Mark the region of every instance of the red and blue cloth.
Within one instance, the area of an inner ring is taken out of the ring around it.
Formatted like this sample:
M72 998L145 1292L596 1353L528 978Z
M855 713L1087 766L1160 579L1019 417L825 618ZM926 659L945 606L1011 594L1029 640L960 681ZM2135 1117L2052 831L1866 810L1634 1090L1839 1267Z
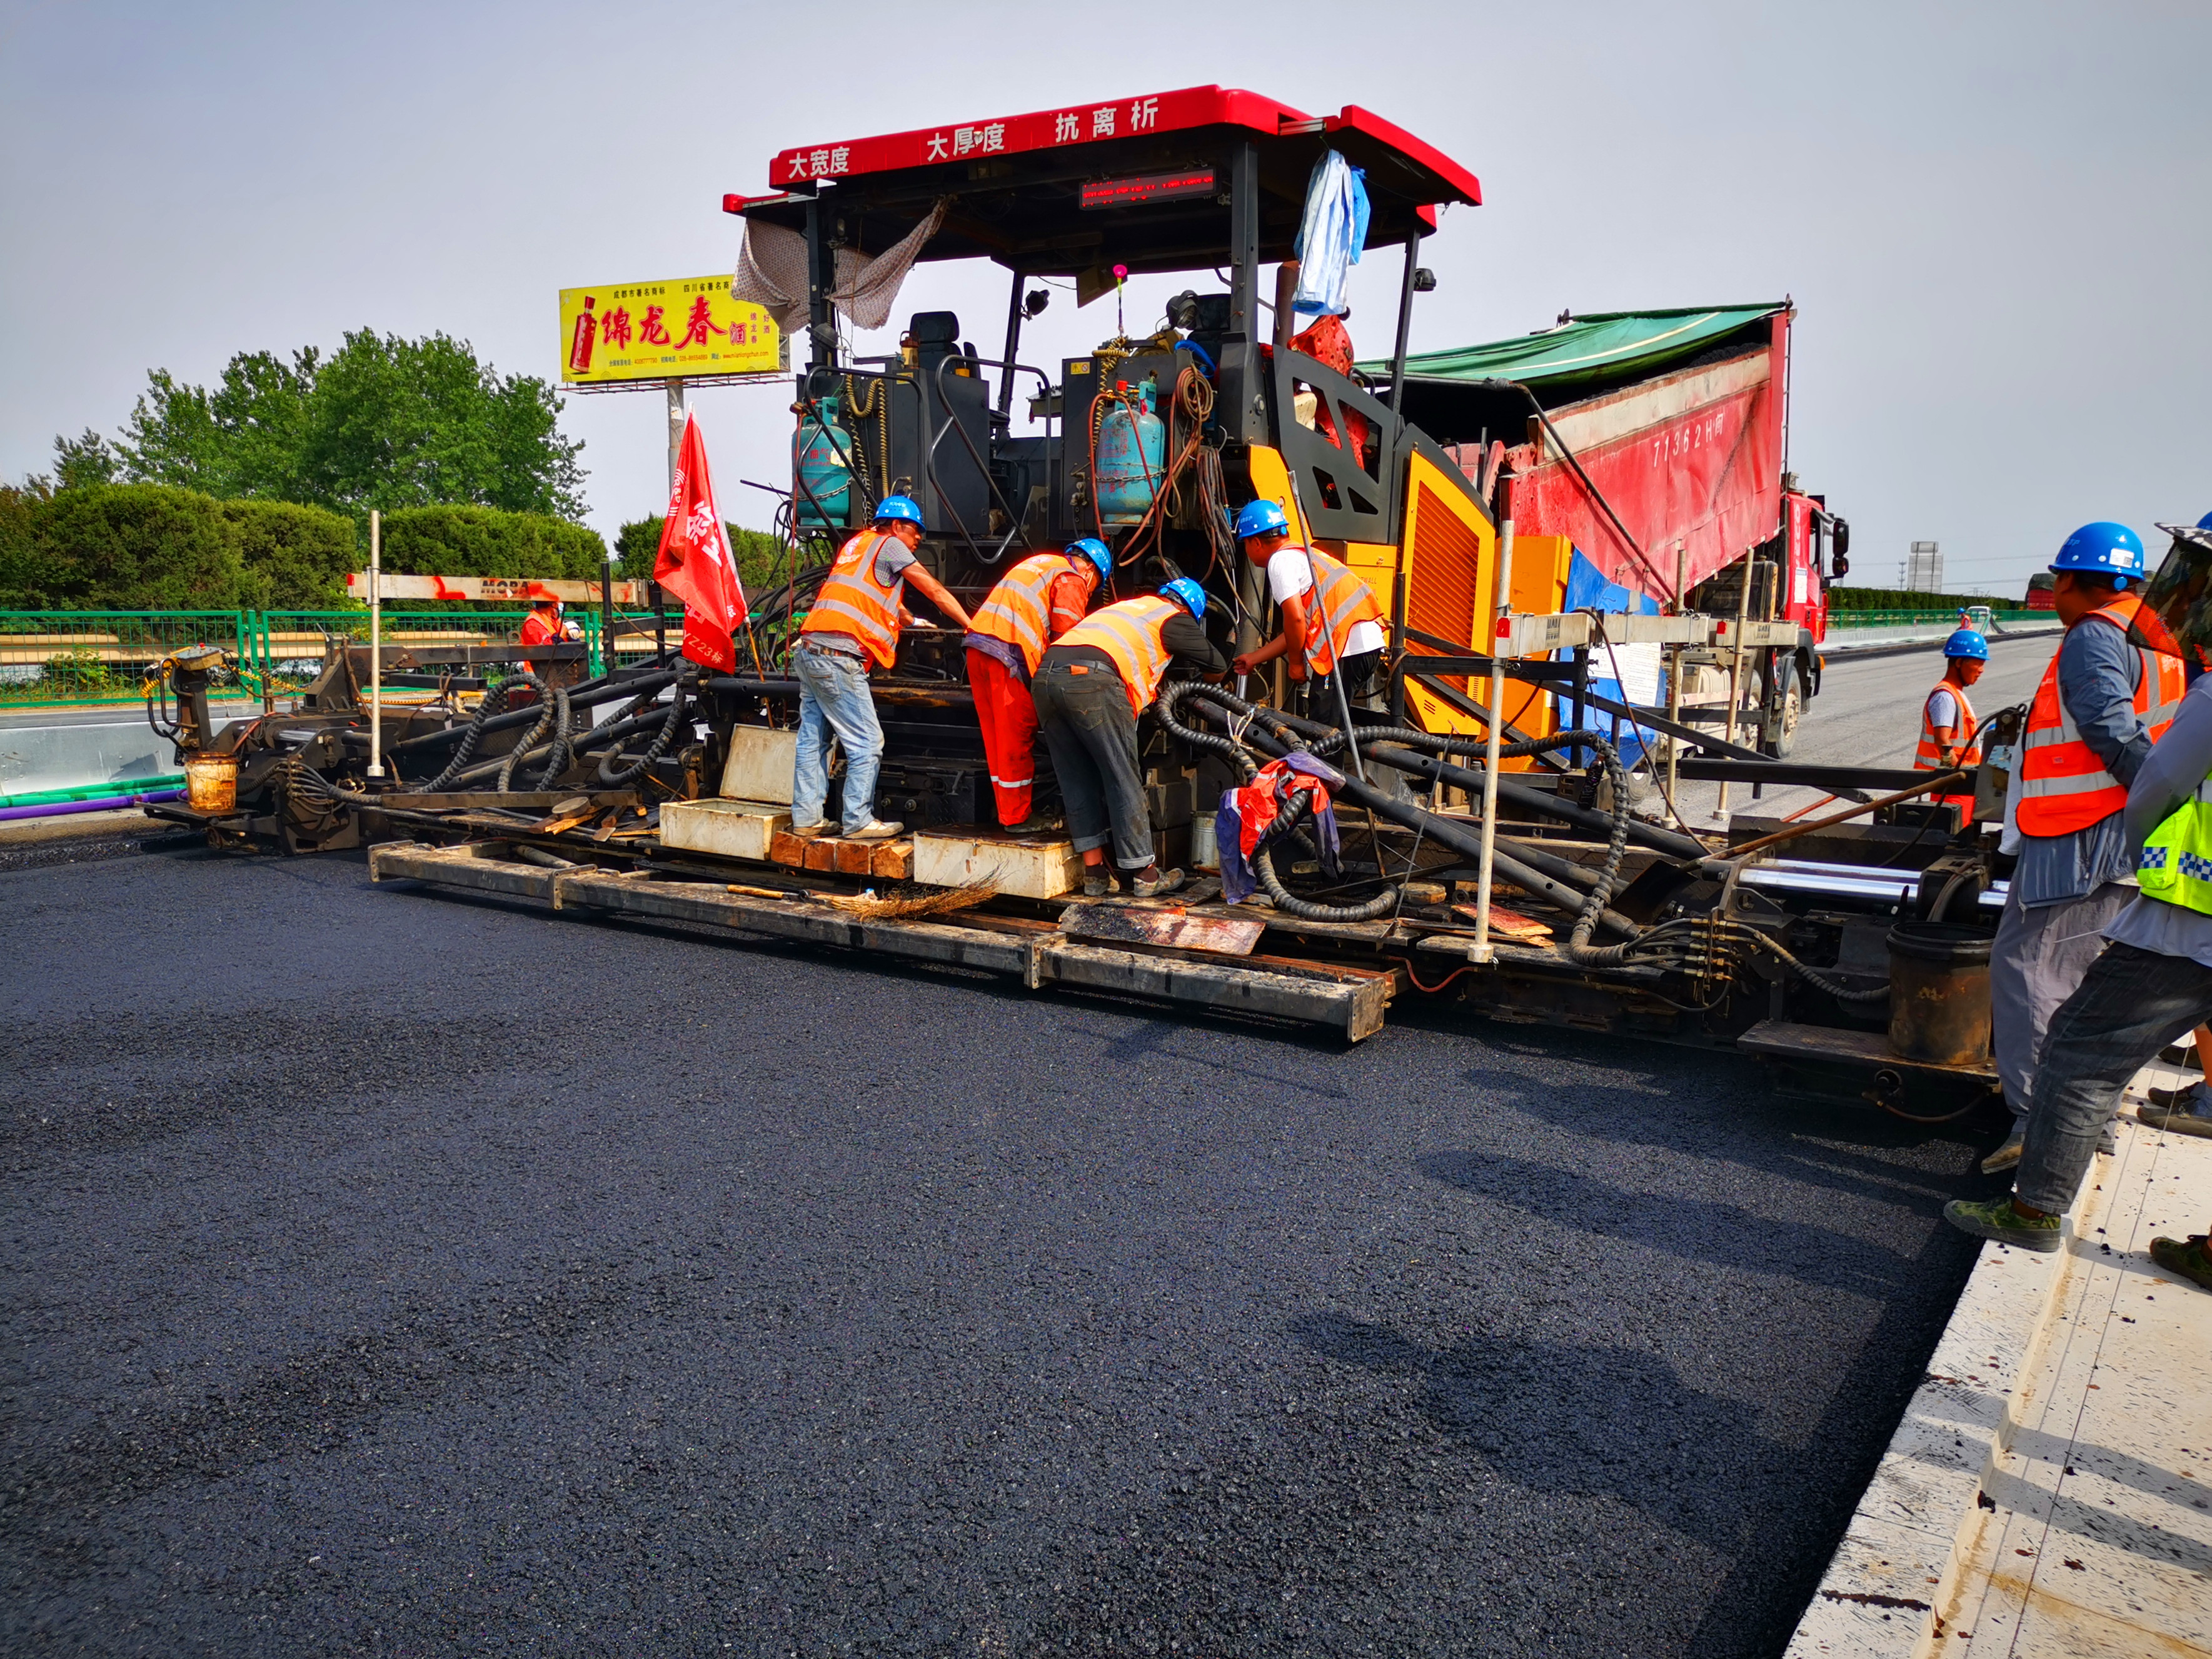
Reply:
M1217 845L1224 902L1239 904L1257 888L1249 862L1297 794L1311 797L1309 818L1324 874L1333 878L1340 873L1340 840L1329 792L1345 783L1344 775L1304 750L1297 750L1261 768L1249 784L1224 792L1217 818Z

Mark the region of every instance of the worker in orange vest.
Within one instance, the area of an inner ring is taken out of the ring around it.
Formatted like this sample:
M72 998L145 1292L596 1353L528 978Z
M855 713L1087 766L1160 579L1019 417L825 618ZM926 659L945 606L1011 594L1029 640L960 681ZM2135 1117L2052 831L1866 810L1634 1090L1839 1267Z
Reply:
M2055 607L2067 630L2032 701L2008 800L2007 846L2017 840L2018 859L1992 950L1990 978L1995 1058L2014 1121L2011 1134L1982 1162L1988 1174L2013 1168L2021 1159L2036 1069L2051 1015L2072 994L2104 947L2103 932L2136 895L2122 816L2134 775L2172 720L2185 688L2180 660L2130 643L2128 631L2142 601L2129 587L2144 574L2143 544L2127 526L2100 520L2075 532L2051 565Z
M1035 742L1039 725L1030 686L1046 647L1083 617L1094 592L1112 576L1112 555L1102 541L1087 537L1073 544L1063 554L1038 554L1023 560L1005 574L974 615L965 643L969 684L983 739L1000 823L1015 834L1036 834L1051 827L1048 819L1031 816Z
M1988 660L1988 643L1982 633L1961 626L1944 643L1945 672L1924 701L1923 724L1913 764L1916 771L1945 771L1978 767L1982 759L1977 718L1966 693L1983 675ZM1972 790L1933 798L1942 803L1960 805L1971 813L1974 799Z
M564 606L559 599L550 598L535 598L518 634L518 643L525 648L580 641L583 631L577 623L564 620ZM524 665L550 687L574 685L585 678L585 666L581 661L569 662L526 662ZM572 711L571 724L587 725L589 717L586 711Z
M1236 658L1232 671L1242 676L1279 657L1287 657L1286 673L1292 684L1306 688L1306 708L1318 718L1333 721L1340 715L1330 674L1338 672L1346 708L1369 694L1386 642L1380 608L1366 582L1347 566L1322 552L1290 540L1288 518L1280 504L1261 498L1244 507L1235 528L1248 559L1267 571L1271 595L1282 613L1283 630L1267 642Z
M807 838L826 831L827 748L832 732L844 749L846 765L842 799L842 833L851 840L884 840L898 834L903 824L875 818L872 800L884 740L867 681L871 666L887 671L895 665L899 632L914 621L902 599L908 581L963 631L973 624L965 610L916 559L924 528L921 509L910 498L895 494L878 504L872 528L854 536L841 548L805 618L792 653L793 669L801 690L793 800L793 834Z
M1202 629L1206 595L1196 581L1180 577L1164 585L1158 593L1103 606L1070 629L1044 651L1030 690L1064 801L1073 843L1083 857L1085 896L1101 898L1115 889L1104 852L1110 839L1115 864L1143 898L1175 891L1184 881L1181 869L1161 870L1154 856L1148 803L1139 759L1138 719L1155 702L1170 663L1179 662L1218 677L1227 666Z

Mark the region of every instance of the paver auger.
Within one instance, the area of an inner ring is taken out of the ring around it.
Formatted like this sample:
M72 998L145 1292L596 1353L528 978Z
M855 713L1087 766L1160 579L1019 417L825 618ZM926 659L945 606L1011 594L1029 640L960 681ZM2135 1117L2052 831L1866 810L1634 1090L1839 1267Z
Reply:
M1640 443L1723 489L1730 474L1676 428L1684 408L1740 454L1778 453L1784 307L1661 317L1632 341L1637 386L1479 380L1465 403L1407 368L1412 305L1435 281L1417 258L1443 207L1480 202L1472 174L1364 109L1316 119L1255 94L1208 87L780 153L767 195L725 198L747 228L738 283L802 334L784 580L754 599L745 672L711 674L660 649L517 709L464 701L493 664L544 665L575 647L368 647L339 641L295 714L236 723L201 744L242 761L234 810L150 809L227 840L301 851L369 844L372 874L550 901L556 908L690 921L1232 1013L1321 1022L1365 1037L1398 994L1446 993L1480 1013L1753 1050L1808 1087L1844 1088L1914 1115L1953 1111L1989 1093L1986 1026L1931 1037L1910 1011L1886 1028L1893 928L1936 938L1944 1007L1973 1008L1973 951L1993 921L1994 852L1923 774L1788 763L1784 692L1819 672L1803 609L1842 527L1774 468L1679 540L1672 580L1605 483ZM1268 762L1297 753L1331 771L1343 860L1334 873L1298 797L1251 860L1258 894L1229 907L1209 881L1166 903L1079 901L1067 843L999 832L957 633L916 628L873 688L888 738L876 805L915 833L888 846L790 836L792 632L836 547L894 492L921 503L927 569L971 606L1014 559L1095 535L1114 551L1115 598L1183 575L1202 582L1219 644L1248 652L1271 632L1265 586L1229 533L1238 508L1263 496L1370 585L1389 629L1389 686L1367 707L1292 708L1283 684L1172 683L1142 727L1142 761L1162 861L1211 867L1215 804ZM1385 367L1323 363L1291 336L1293 246L1331 153L1364 176L1366 246L1402 250L1394 354ZM1012 273L1002 356L981 356L950 313L915 313L896 355L853 357L838 322L916 260L991 258ZM1060 278L1095 299L1132 273L1195 272L1155 331L1042 368L1021 361L1022 334ZM1735 819L1727 835L1692 834L1673 812L1669 775L1829 789L1869 821ZM1590 556L1570 537L1528 537L1516 560L1516 466L1547 501L1579 477L1583 521L1612 526L1594 603L1566 605ZM1723 687L1722 708L1659 709L1637 655ZM368 776L371 681L437 689L430 703L383 711L381 780ZM1449 423L1492 417L1507 392L1537 406L1524 444ZM1407 418L1410 391L1446 429L1434 436ZM604 602L595 585L544 583L562 598ZM1272 326L1259 298L1266 264L1278 266ZM1723 590L1719 615L1687 607Z

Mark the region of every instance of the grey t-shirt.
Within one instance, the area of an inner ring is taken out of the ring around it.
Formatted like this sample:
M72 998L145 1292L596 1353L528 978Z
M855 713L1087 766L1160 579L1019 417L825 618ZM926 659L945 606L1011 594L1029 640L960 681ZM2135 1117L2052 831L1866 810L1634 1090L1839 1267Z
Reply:
M2136 772L2125 811L2117 822L2124 822L2127 852L2132 868L2148 836L2212 775L2212 672L2201 676L2183 699L2173 723ZM2160 900L2139 896L2105 931L2106 939L2163 955L2185 958L2212 968L2212 916Z

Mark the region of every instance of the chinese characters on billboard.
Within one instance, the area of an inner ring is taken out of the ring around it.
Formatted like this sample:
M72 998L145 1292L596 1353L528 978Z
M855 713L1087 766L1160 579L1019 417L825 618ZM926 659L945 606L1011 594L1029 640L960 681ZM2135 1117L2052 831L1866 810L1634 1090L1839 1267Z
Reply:
M730 277L726 275L563 289L560 295L562 381L573 385L778 372L789 367L781 332L764 308L729 297Z

